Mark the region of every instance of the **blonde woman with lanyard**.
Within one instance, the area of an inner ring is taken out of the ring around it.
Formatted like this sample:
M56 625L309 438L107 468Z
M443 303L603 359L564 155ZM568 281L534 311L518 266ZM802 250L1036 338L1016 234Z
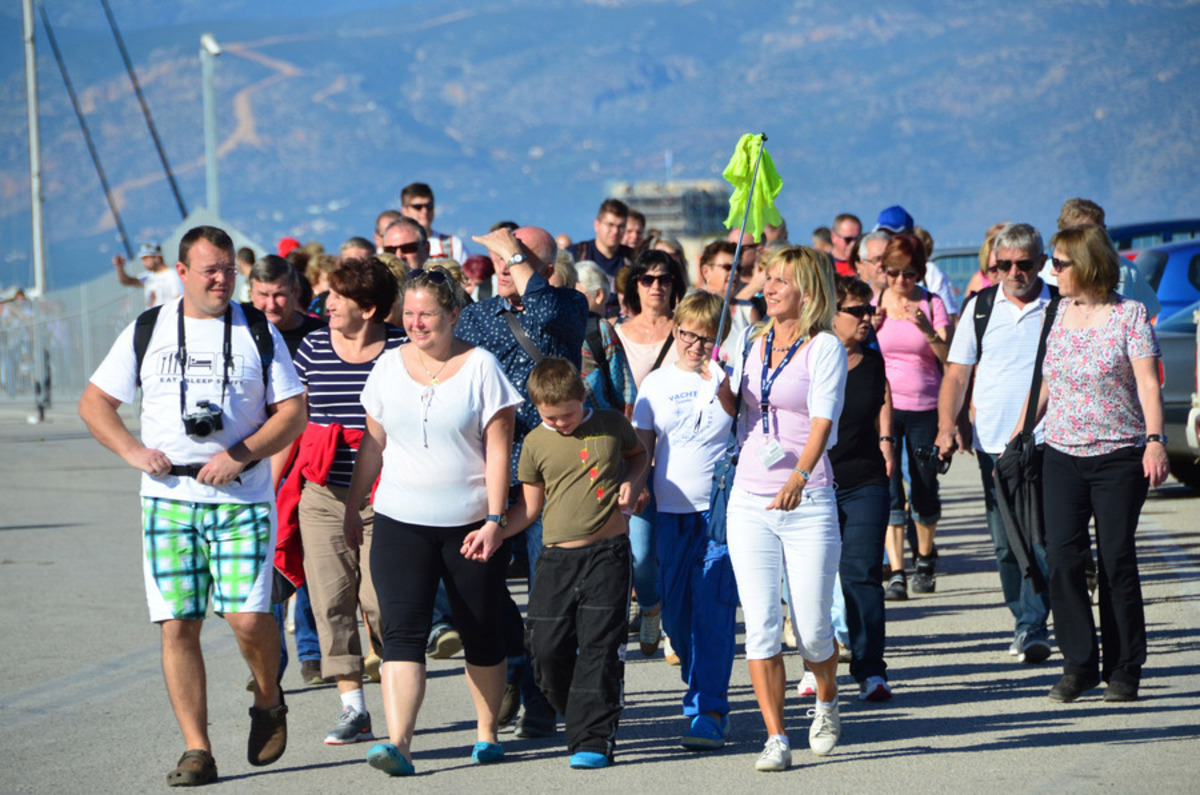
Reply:
M781 651L782 618L780 584L786 564L799 651L817 680L817 702L809 735L810 748L818 755L830 754L840 735L836 681L837 649L830 617L841 544L831 468L826 451L835 443L847 372L846 348L831 331L836 304L833 270L826 257L807 247L791 247L776 253L767 264L764 291L768 321L751 332L753 343L731 379L742 391L741 454L728 508L727 538L744 612L747 657L752 683L769 737L755 768L761 771L785 770L792 762L783 716L786 673Z

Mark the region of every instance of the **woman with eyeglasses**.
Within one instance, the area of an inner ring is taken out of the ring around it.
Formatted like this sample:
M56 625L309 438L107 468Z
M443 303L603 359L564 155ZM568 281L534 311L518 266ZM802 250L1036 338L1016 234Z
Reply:
M884 660L885 634L884 592L881 583L883 552L889 514L889 480L894 464L895 445L892 430L891 396L882 354L863 345L870 335L874 313L871 288L859 279L840 277L836 284L838 304L832 327L846 351L848 368L843 409L838 424L838 443L828 451L837 487L837 499L842 546L839 568L851 654L850 671L860 688L859 700L871 702L888 701L891 697Z
M363 260L347 260L330 274L326 308L329 325L305 336L293 361L308 394L309 425L298 443L297 456L288 479L301 484L298 518L304 569L321 649L322 677L336 680L342 708L336 724L325 737L325 744L340 745L372 739L372 723L363 695L364 657L357 624L362 610L372 648L380 648L379 608L368 562L373 538L373 508L365 498L347 503L347 494L366 417L357 397L384 352L403 343L403 331L384 322L398 291L395 277L383 263L373 257ZM346 545L342 529L347 504L354 506L351 512L365 528L362 546L353 548Z
M377 477L374 544L369 561L379 598L383 640L382 686L389 740L371 747L367 762L394 777L414 773L411 748L417 715L424 697L426 647L439 580L443 580L465 653L466 680L475 706L477 739L470 754L475 763L492 763L504 758L497 736L499 711L506 681L506 652L500 628L500 612L507 599L504 580L511 542L501 540L508 492L515 409L522 400L491 353L453 336L462 301L462 292L445 268L415 269L401 286L404 327L411 341L383 357L362 390L361 403L366 413L366 428L347 499L352 504L367 497ZM347 511L344 529L347 544L353 548L363 540L363 528L356 515ZM478 530L486 560L469 559L463 555L464 539Z
M633 424L646 449L654 452L655 466L652 484L657 506L657 551L662 583L662 623L681 662L680 674L688 689L683 701L683 715L690 720L680 744L695 751L722 748L728 733L728 688L735 652L737 591L726 545L709 540L707 530L714 469L723 456L728 442L734 403L724 368L712 358L723 314L728 333L728 317L722 295L697 289L682 300L674 313L677 362L650 373L641 384L634 410Z
M673 311L686 292L687 286L682 268L673 256L662 251L648 250L638 256L628 271L624 299L629 315L615 329L623 348L635 386L639 388L644 378L659 367L673 364L679 358L672 335L674 330ZM629 531L634 568L633 584L640 610L639 640L642 654L652 656L661 643L661 608L657 585L658 573L654 527L655 505L648 489L641 510L630 517Z
M937 403L943 368L949 352L949 316L941 299L918 285L924 277L926 259L923 244L912 234L897 234L888 241L881 258L888 285L877 302L882 317L877 326L877 339L884 359L893 402L893 434L897 453L906 452L910 487L906 497L901 466L891 472L891 506L886 546L891 569L886 598L901 601L909 596L904 565L904 529L910 511L915 522L918 544L913 582L914 593L934 593L936 552L934 538L941 511L937 480L938 462L931 449L937 434Z
M842 549L828 446L836 444L847 370L845 348L830 329L836 306L832 261L808 247L791 247L778 252L767 262L764 291L768 322L752 330L750 350L743 360L739 352L732 380L742 394L739 426L740 456L727 510L727 540L743 609L746 631L745 646L751 680L769 737L755 769L774 772L791 766L791 751L784 724L785 668L781 651L782 628L781 579L786 565L797 645L807 667L816 677L817 704L810 714L809 746L816 755L830 754L841 735L836 676L838 652L831 620L834 585Z
M1052 237L1053 265L1062 299L1048 338L1035 417L1044 419L1043 500L1048 586L1056 639L1064 659L1064 674L1049 692L1049 699L1068 703L1105 681L1104 701L1136 701L1146 653L1146 631L1135 541L1138 518L1149 487L1161 484L1169 473L1158 365L1160 350L1144 304L1116 294L1120 261L1103 226L1070 226ZM1085 570L1091 558L1089 527L1094 516L1099 560L1100 620L1103 660L1097 638Z

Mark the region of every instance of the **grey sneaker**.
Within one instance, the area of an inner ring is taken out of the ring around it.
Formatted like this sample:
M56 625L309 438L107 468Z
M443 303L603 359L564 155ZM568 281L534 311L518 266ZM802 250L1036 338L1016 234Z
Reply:
M330 731L324 740L324 744L337 745L351 744L374 739L369 712L359 713L350 707L345 707L342 712L334 729Z
M643 656L653 656L658 650L662 638L661 625L661 610L654 613L643 612L639 633L640 650Z
M838 705L834 704L833 708L827 709L819 706L808 711L808 716L813 718L809 734L810 747L814 754L821 756L829 755L836 745L840 737L840 717Z
M902 601L908 599L907 579L904 571L894 571L885 590L884 597L886 601Z
M791 766L791 756L790 747L777 737L769 737L765 745L763 753L755 764L755 770L765 772L776 772L785 770Z
M1051 646L1043 637L1021 637L1021 649L1017 656L1017 661L1026 664L1038 664L1047 660L1051 654Z

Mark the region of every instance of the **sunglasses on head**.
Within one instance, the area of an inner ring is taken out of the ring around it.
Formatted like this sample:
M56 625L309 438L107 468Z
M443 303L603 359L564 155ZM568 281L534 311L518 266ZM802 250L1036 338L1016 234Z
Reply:
M1015 260L997 259L995 267L1000 271L1007 272L1015 267L1022 272L1027 273L1031 272L1037 266L1033 259L1027 259Z
M424 278L431 283L440 285L445 284L451 279L445 271L439 268L429 270L423 269L415 269L408 272L408 281L413 281L420 278Z
M649 272L638 277L638 283L646 287L651 287L657 282L663 285L670 285L673 280L671 274L667 273L653 274Z
M407 254L413 254L417 252L422 244L419 241L395 245L387 245L383 246L384 252L392 255Z
M875 307L869 304L864 304L859 306L839 307L839 311L846 313L860 319L872 317L875 312Z

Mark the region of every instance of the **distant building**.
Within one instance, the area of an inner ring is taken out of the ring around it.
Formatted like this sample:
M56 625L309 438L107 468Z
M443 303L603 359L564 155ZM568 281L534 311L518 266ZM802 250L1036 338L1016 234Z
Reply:
M646 229L659 229L665 236L680 238L696 238L725 233L724 223L729 211L730 188L724 181L713 179L697 179L666 182L644 181L635 183L619 182L613 184L608 195L619 199L646 216Z

